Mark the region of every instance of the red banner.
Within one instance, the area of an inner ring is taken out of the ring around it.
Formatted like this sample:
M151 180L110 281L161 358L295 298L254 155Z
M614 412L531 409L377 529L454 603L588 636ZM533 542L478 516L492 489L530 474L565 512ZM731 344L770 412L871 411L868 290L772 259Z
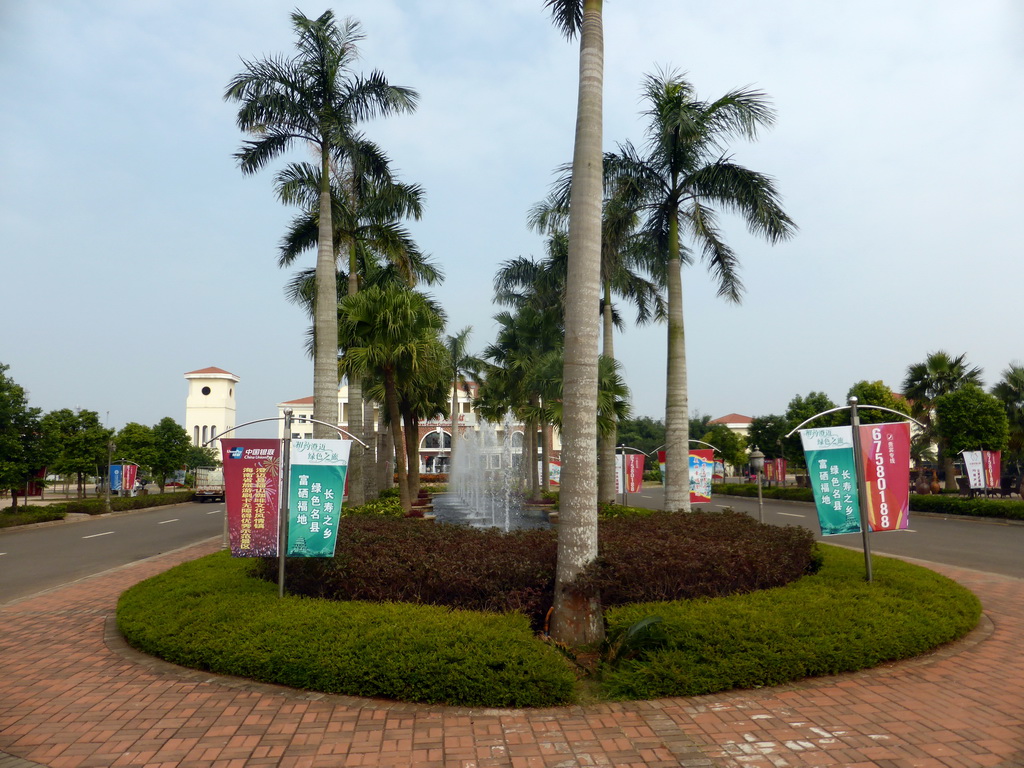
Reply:
M785 481L787 461L783 458L766 459L764 465L765 476L767 480L780 483Z
M986 487L990 489L999 489L1001 480L1001 451L982 451L982 459L984 468L985 482Z
M281 470L281 443L276 439L222 440L223 468L230 548L233 557L255 557L276 556L278 552L279 517Z
M136 484L138 466L133 464L124 464L122 472L122 495L127 496L131 496Z
M866 501L869 530L874 532L907 529L909 522L909 510L910 428L908 422L861 425L860 430L860 441L867 497Z

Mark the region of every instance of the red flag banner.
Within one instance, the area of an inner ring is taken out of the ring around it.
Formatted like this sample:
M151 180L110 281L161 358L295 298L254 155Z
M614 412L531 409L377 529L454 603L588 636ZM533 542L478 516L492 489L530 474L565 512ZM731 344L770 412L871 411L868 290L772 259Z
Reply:
M984 467L985 487L999 489L1001 480L1001 451L982 451L982 459Z
M860 438L865 484L867 491L867 514L870 531L876 532L906 529L909 523L909 509L910 427L908 422L860 425Z
M281 468L281 442L275 439L222 440L223 468L230 548L233 557L264 557L278 555L278 544Z
M775 482L784 482L786 474L786 460L782 458L766 459L764 466L765 473L767 480Z

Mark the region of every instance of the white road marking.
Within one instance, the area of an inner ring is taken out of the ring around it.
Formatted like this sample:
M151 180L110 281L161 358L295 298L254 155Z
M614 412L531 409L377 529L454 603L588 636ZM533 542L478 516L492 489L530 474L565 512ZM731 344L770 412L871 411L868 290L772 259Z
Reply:
M787 513L779 512L778 514L785 516L789 516L802 518L807 516L801 514L791 513Z
M112 531L101 533L85 536L81 537L84 539L88 539L108 535L115 533Z
M224 510L221 510L217 509L219 510L214 510L206 513L207 515L218 514L222 512Z
M167 520L158 522L158 525L162 525L167 523L176 522L180 520L178 519L171 519Z

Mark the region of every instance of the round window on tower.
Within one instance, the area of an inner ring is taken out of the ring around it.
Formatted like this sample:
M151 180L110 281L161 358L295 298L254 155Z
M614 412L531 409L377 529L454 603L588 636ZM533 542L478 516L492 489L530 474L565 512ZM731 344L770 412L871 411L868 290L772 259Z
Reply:
M212 392L209 386L204 386L201 391L203 395L208 395Z

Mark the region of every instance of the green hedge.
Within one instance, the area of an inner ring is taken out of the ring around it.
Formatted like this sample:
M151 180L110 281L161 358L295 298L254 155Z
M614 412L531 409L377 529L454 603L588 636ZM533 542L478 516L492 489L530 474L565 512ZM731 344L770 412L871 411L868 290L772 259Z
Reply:
M180 566L127 590L118 602L118 628L133 647L184 666L324 692L432 703L447 703L474 706L541 707L571 702L576 679L558 652L535 637L524 615L489 614L421 605L331 601L293 597L278 598L276 585L248 577L249 562L220 553Z
M910 511L924 512L940 514L1024 520L1024 501L980 498L970 499L947 494L931 495L910 494ZM763 498L797 501L813 502L812 489L786 486L780 487L762 488ZM725 495L757 498L757 484L717 484L713 486L713 493Z
M0 511L0 528L11 527L56 520L64 520L67 514L74 513L94 515L104 514L107 510L105 499L93 497L59 502L43 505L29 505ZM130 497L111 497L111 511L126 511L189 502L192 498L192 491L178 491L169 493Z
M809 677L869 668L885 662L915 656L967 634L978 622L982 610L978 599L965 588L930 570L889 558L873 557L873 583L863 581L863 554L823 545L824 565L819 573L783 588L715 599L632 605L607 611L609 635L614 637L649 616L661 617L653 637L647 637L648 651L605 671L602 683L606 697L625 700L698 695L731 689L769 686Z
M288 596L279 600L276 585L248 577L251 562L219 553L172 569L126 591L119 601L116 621L132 646L184 666L324 692L470 706L550 706L575 701L575 676L565 658L531 632L524 617L400 603L337 602ZM599 668L598 696L621 700L695 695L737 688L775 685L811 676L850 671L920 654L969 633L980 617L980 603L968 590L927 569L876 555L872 584L864 582L862 554L821 544L822 570L785 587L736 596L622 606L606 611L609 639ZM647 632L629 631L646 624Z
M59 510L55 510L50 506L44 506L28 505L15 508L6 508L0 511L0 528L6 528L64 519L66 512Z

